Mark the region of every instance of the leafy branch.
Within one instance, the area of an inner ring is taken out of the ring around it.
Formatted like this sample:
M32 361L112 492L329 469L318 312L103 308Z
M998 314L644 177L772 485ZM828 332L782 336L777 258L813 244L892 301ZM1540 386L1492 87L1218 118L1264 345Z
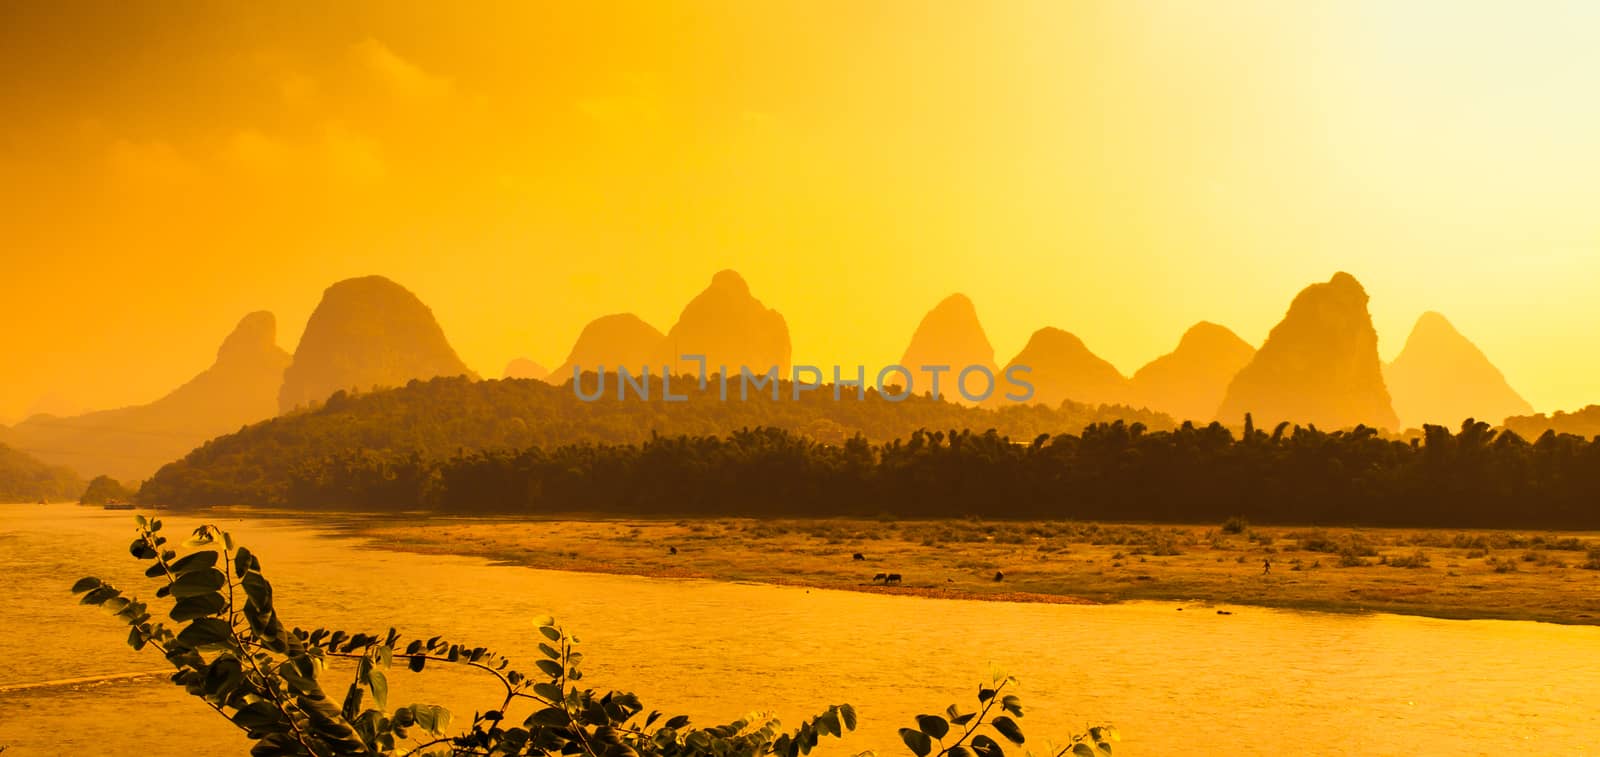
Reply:
M579 640L547 617L536 622L538 658L534 674L524 674L491 649L436 637L405 642L395 628L381 634L286 627L275 610L272 588L257 557L215 526L200 526L182 545L192 550L181 556L169 547L160 520L139 516L130 555L150 564L144 575L159 582L155 597L170 602L166 622L154 619L147 604L98 578L85 577L71 586L81 603L103 607L129 626L128 645L158 652L175 668L171 680L243 731L254 744L251 757L437 757L538 755L544 757L802 757L827 737L840 737L857 727L857 712L848 704L835 705L787 732L771 715L758 715L714 727L692 728L688 716L647 712L634 693L583 688ZM941 715L917 715L915 728L902 728L899 735L916 757L1005 757L999 738L1019 747L1026 740L1017 722L1024 714L1012 677L999 677L978 691L978 710L962 713L954 703ZM390 708L389 673L398 659L410 672L421 673L431 664L458 665L491 674L502 686L503 694L495 708L476 711L467 729L450 734L451 711L439 705L416 703ZM1109 755L1116 731L1099 725L1072 737L1066 748L1050 750L1049 757ZM326 693L320 680L332 659L354 660L353 676L338 704ZM520 725L506 725L506 712L518 700L530 700L536 708Z

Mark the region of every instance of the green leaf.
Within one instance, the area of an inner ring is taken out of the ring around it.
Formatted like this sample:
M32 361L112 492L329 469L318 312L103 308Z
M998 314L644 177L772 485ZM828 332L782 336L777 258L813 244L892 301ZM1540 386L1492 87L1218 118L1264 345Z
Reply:
M1079 742L1073 746L1072 750L1073 754L1083 757L1095 757L1095 749L1085 742Z
M551 641L558 641L562 638L559 630L551 626L539 626L539 632Z
M979 702L986 702L995 696L995 690L990 688L980 688L978 695Z
M857 715L852 705L847 703L839 706L839 710L843 724L846 730L852 731L856 729L857 725Z
M226 608L226 601L222 595L215 593L211 593L183 598L176 602L169 614L173 621L184 622L221 613Z
M260 610L266 610L272 608L272 592L270 584L260 572L251 572L244 574L240 582L250 603Z
M84 577L75 582L71 589L71 593L77 594L87 592L100 587L104 584L100 579L92 577Z
M539 650L548 657L552 659L559 659L561 655L559 651L545 643L541 642L538 645Z
M973 753L966 747L958 744L949 748L947 752L948 757L974 757Z
M972 748L977 757L1004 757L1003 751L1000 745L989 736L982 734L978 734L973 737L971 741Z
M171 586L171 594L174 598L178 599L209 594L216 592L223 587L226 581L223 573L212 568L203 568L181 575Z
M157 555L156 550L151 547L142 539L134 539L130 545L129 550L132 556L139 559L154 559Z
M524 725L530 727L540 726L555 727L567 725L570 718L564 710L552 707L547 707L534 712L525 720Z
M945 719L936 715L919 714L915 717L920 731L935 739L941 739L949 732L949 724Z
M120 595L120 591L108 585L102 585L89 591L80 600L80 604L99 606L111 599Z
M537 668L551 678L559 678L563 676L564 670L561 664L553 660L537 660L535 664Z
M899 734L906 745L917 757L926 757L932 751L932 744L928 735L919 730L907 728L900 728Z
M185 556L172 563L170 569L172 573L181 574L200 569L215 567L219 555L214 551L198 551Z
M387 709L388 685L386 675L383 670L374 668L369 673L369 687L379 708Z
M253 556L248 549L240 547L235 554L235 571L236 575L242 576L249 572L252 568L258 567Z
M193 649L224 643L232 637L232 630L228 623L222 620L214 618L202 618L192 622L177 635L177 642Z
M991 725L1006 738L1012 742L1019 745L1024 744L1024 737L1017 723L1008 716L1003 715L995 717L991 721Z

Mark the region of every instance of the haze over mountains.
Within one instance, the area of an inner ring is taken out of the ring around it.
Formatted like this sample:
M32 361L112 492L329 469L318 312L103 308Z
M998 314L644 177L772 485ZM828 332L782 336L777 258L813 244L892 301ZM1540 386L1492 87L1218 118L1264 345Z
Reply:
M1066 329L1040 328L1005 366L1028 365L1035 394L1028 404L1126 405L1200 423L1214 418L1235 427L1249 411L1261 427L1283 419L1333 429L1363 424L1396 432L1425 422L1453 426L1469 415L1495 423L1516 414L1523 429L1543 423L1475 346L1436 313L1425 313L1393 365L1380 363L1365 290L1352 276L1342 273L1300 292L1259 352L1224 326L1201 321L1185 333L1172 353L1154 359L1128 379ZM85 478L104 473L126 480L140 479L213 437L291 410L317 406L339 391L364 392L442 376L477 377L461 362L427 305L405 288L381 276L339 281L326 290L291 359L275 342L275 320L269 312L252 313L225 339L211 368L154 403L63 418L39 415L0 431L0 440L45 462L69 466ZM683 353L707 354L709 368L748 366L756 372L775 365L786 378L792 360L789 333L782 313L765 305L735 271L720 271L686 307L666 335L630 312L601 316L585 326L562 365L550 373L528 358L510 361L507 378L538 378L559 386L569 380L574 366L661 370L664 364L692 373L699 364L672 358ZM945 399L963 399L953 390L955 373L967 365L984 365L997 376L996 392L985 405L998 406L1009 388L971 299L954 293L929 311L912 335L900 365L951 365L940 381ZM916 393L930 389L930 375L918 371Z
M34 416L6 431L5 439L47 462L69 467L86 477L103 473L122 479L139 479L208 439L275 415L279 387L290 356L276 344L276 322L273 314L264 311L247 314L222 343L212 366L165 396L148 404L89 413L72 417Z
M1400 420L1408 427L1420 427L1426 423L1453 427L1468 416L1494 423L1502 423L1507 417L1531 414L1533 407L1511 388L1503 375L1474 344L1464 336L1440 313L1428 311L1418 319L1402 351L1383 371Z
M30 503L42 500L56 501L74 498L83 491L84 483L72 470L64 466L51 465L0 442L0 503Z
M686 305L676 322L664 337L651 364L654 375L656 366L672 365L674 373L697 373L700 367L698 362L679 359L684 354L706 355L707 373L719 372L719 366L727 366L730 376L746 366L754 374L776 366L780 378L788 375L790 369L791 345L787 323L777 310L768 308L752 295L745 280L736 271L724 270L715 274L710 285Z
M643 367L651 364L661 349L665 335L632 313L621 313L599 317L584 327L564 362L550 374L550 383L560 385L572 380L575 368L582 371L598 371L601 365L614 372L620 366L626 366L631 373L638 373ZM661 365L657 365L652 374L660 372Z
M919 365L946 366L951 370L939 373L938 397L971 405L961 394L956 385L957 373L966 366L977 365L986 367L992 374L996 372L993 349L980 323L973 303L965 295L958 293L947 297L926 314L919 324L898 364L911 371L912 381L911 390L918 395L933 391L935 372L919 370ZM968 391L980 395L982 387L970 384Z
M1212 418L1223 401L1230 381L1255 356L1255 349L1228 328L1202 320L1185 332L1175 350L1148 363L1133 374L1132 383L1138 401L1172 414L1176 419L1203 422Z
M548 378L550 372L540 364L528 358L520 357L514 359L509 362L503 372L503 378L510 379L523 379L544 380Z
M413 379L474 374L460 361L429 309L409 290L379 275L343 280L329 287L310 318L290 365L283 374L277 409L287 412L322 400L339 390L368 391L375 387L394 387Z
M1036 391L1030 402L1055 407L1065 400L1089 404L1124 405L1134 403L1133 386L1113 365L1093 354L1077 336L1057 328L1047 327L1035 332L1026 345L1004 368L1009 371L1013 366L1027 366L1032 369L1026 376ZM1003 392L998 391L991 402L1004 403Z
M1394 431L1401 430L1382 376L1376 334L1367 308L1368 294L1354 277L1341 271L1325 283L1310 285L1295 298L1283 320L1273 328L1265 344L1231 381L1215 417L1227 425L1241 425L1246 414L1252 414L1258 427L1286 421L1333 429L1363 425Z

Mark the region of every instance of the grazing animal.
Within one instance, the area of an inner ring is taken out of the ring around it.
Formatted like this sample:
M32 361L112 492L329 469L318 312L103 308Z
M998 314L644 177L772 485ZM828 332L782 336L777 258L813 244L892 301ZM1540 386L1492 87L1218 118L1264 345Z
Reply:
M898 584L902 582L902 578L901 574L895 573L889 573L885 578L884 585L893 584Z
M866 559L862 553L857 552L853 554L853 560L858 561L863 561Z
M998 570L995 574L993 579L996 583L1004 580L1004 573Z
M886 581L888 574L884 573L876 573L872 580L873 582Z
M1231 615L1234 614L1230 611L1222 610L1218 610L1217 613L1219 615Z
M676 547L672 546L673 547L669 547L669 555L677 555L678 551Z

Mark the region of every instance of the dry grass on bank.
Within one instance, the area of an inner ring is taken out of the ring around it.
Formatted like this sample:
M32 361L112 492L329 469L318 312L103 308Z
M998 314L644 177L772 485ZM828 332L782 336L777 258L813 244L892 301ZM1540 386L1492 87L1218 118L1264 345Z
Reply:
M1209 526L1168 526L1059 522L908 521L857 519L779 520L505 519L423 518L403 525L363 524L351 528L390 549L468 555L537 568L791 584L826 588L1012 601L1116 601L1146 599L1215 602L1337 611L1383 611L1453 618L1500 618L1600 625L1600 534L1438 530ZM885 588L871 581L876 572L903 574L903 586Z

